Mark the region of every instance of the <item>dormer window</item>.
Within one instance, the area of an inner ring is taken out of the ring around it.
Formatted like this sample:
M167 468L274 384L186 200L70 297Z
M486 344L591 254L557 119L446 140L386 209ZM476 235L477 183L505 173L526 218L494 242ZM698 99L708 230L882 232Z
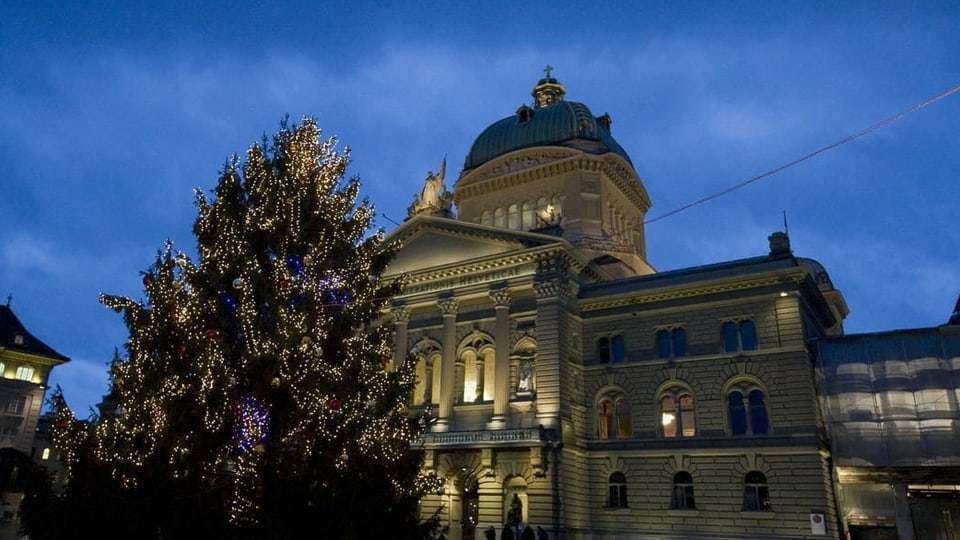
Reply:
M517 118L518 124L523 124L528 122L532 119L534 114L534 110L524 104L517 111Z
M610 132L611 129L612 119L609 114L605 113L605 114L596 118L597 123L603 127L606 131Z
M13 344L18 345L23 345L25 340L24 341L24 337L22 334L18 334L14 336Z

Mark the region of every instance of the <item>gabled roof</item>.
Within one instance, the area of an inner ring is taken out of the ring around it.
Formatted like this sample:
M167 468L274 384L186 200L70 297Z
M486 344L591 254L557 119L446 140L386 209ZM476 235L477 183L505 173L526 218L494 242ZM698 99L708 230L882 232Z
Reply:
M68 362L69 358L59 353L29 333L7 305L0 305L0 348L4 348L25 353L46 357L63 362Z
M593 281L606 278L603 272L584 255L567 241L557 236L535 232L514 230L426 215L415 215L385 237L385 244L398 242L401 248L385 273L386 277L402 274L429 274L435 277L469 273L533 260L540 253L562 251L570 261L572 269Z

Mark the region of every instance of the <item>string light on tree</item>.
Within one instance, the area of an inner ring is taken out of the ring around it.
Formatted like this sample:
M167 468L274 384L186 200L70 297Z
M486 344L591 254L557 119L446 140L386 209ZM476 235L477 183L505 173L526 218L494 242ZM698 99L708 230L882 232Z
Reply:
M193 228L197 240L196 261L167 243L144 276L144 299L104 295L100 301L122 314L129 331L126 358L111 365L109 399L123 412L92 427L76 421L61 398L54 438L68 460L75 494L85 479L97 478L98 496L66 500L76 508L109 500L112 529L132 538L260 537L299 538L304 530L320 531L327 537L417 537L421 532L418 513L419 496L431 489L431 480L420 476L420 454L410 449L420 427L405 416L406 401L414 386L413 361L392 366L393 330L379 322L403 284L378 278L396 252L373 227L374 208L359 196L360 180L345 177L350 153L338 150L336 139L321 140L317 124L307 117L298 125L283 124L271 141L252 145L242 160L236 157L226 163L211 197L199 189L194 197L199 212Z

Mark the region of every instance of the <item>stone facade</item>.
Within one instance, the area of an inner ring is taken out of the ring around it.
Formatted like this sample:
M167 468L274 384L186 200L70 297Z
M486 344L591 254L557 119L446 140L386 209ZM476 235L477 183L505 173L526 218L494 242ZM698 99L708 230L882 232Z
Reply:
M659 273L646 260L643 221L651 202L630 160L609 134L610 116L593 119L584 105L564 102L562 86L548 76L534 90L536 104L492 125L478 138L452 191L459 217L414 212L388 238L402 246L386 277L405 276L406 292L394 299L393 319L398 327L394 362L415 361L421 381L411 399L411 411L425 426L426 471L444 479L445 489L424 499L423 516L439 511L449 539L480 538L488 528L541 527L552 538L840 538L830 460L809 344L811 339L840 334L847 306L818 262L793 256L785 233L771 235L769 253L746 259ZM537 92L547 85L552 94L543 99Z

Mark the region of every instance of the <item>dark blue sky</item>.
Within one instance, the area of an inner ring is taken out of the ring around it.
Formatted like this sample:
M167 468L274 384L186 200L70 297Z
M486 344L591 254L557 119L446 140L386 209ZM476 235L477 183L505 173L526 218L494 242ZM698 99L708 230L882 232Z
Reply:
M280 118L310 116L352 150L352 173L361 176L365 194L382 214L379 224L388 230L400 221L427 174L448 157L447 184L451 186L475 137L488 125L531 102L530 91L547 63L567 89L567 98L613 117L613 134L630 155L654 203L650 219L794 160L960 85L960 2L606 2L602 3L414 2L387 9L378 2L328 3L322 2L246 3L0 2L0 274L0 296L13 295L12 309L32 333L73 360L52 375L80 415L106 391L106 364L127 336L120 317L97 303L100 292L141 297L140 275L166 239L192 252L193 188L212 189L224 160L277 128ZM795 254L823 262L850 305L847 332L867 332L945 323L960 291L960 187L960 96L957 92L871 133L728 195L647 225L648 256L655 268L666 270L764 254L769 233L782 229L785 211Z

